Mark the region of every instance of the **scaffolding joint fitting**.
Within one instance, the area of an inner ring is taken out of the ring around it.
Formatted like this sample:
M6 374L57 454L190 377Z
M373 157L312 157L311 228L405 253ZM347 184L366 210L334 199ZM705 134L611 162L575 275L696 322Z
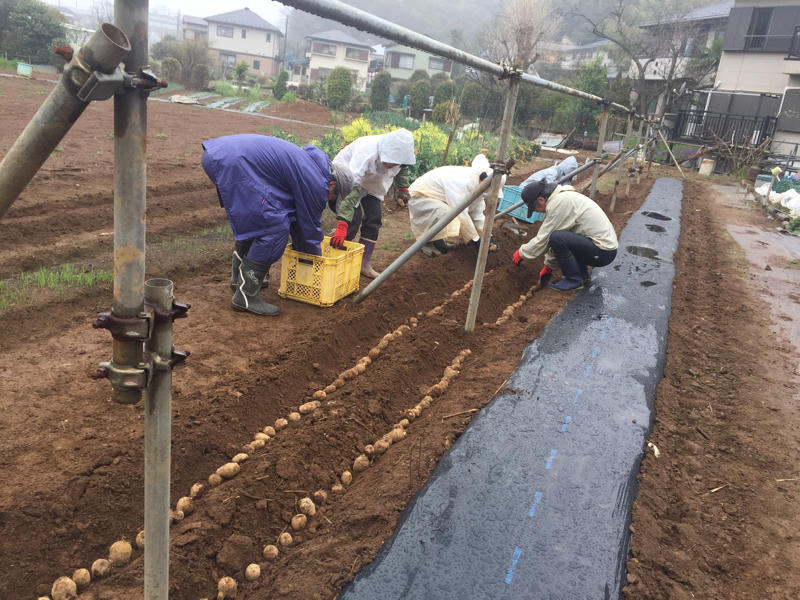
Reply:
M152 71L149 67L145 67L137 74L125 73L125 86L129 88L133 88L138 90L146 95L152 91L158 89L165 88L169 85L165 80L159 79Z
M100 363L98 369L91 377L95 379L107 378L111 382L112 388L117 391L145 390L149 385L152 377L153 367L153 363L150 357L145 353L143 361L136 365L121 365L116 363L112 360L107 362Z
M493 163L490 165L495 175L507 175L511 173L511 169L515 164L515 160L512 158L508 158L505 162Z
M153 313L155 322L156 324L173 322L177 319L186 317L191 305L187 303L176 302L173 300L172 308L169 310L164 310L155 304L145 302L145 307Z
M169 358L165 358L160 355L153 353L149 355L155 370L163 371L167 371L183 364L190 354L190 351L180 351L172 347Z
M128 317L124 317L114 314L113 310L108 312L98 313L98 319L92 324L93 328L101 328L108 329L115 340L126 342L139 340L140 341L148 340L152 334L153 316L153 312L152 307L147 306L145 311L136 316Z

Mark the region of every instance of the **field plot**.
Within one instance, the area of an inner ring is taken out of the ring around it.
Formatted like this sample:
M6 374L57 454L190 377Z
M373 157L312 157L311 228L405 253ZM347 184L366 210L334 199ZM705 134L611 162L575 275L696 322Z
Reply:
M175 299L192 305L187 318L175 322L175 347L192 351L187 364L173 374L172 507L198 482L205 487L171 531L171 599L188 600L215 596L218 578L232 575L240 584L237 598L330 599L372 558L393 530L400 513L475 412L493 397L515 366L522 348L535 338L570 297L551 290L533 292L541 260L514 266L509 259L523 238L497 225L500 252L490 255L475 335L463 335L475 251L465 248L433 260L416 256L378 291L358 306L347 299L326 310L277 298L279 264L273 267L265 298L280 305L283 313L273 320L232 312L228 284L232 243L225 216L199 163L202 139L243 132L270 133L276 121L196 106L148 103L148 277L166 277L175 281ZM142 407L111 403L109 382L89 379L98 364L111 356L111 336L91 327L96 312L109 309L111 297L113 138L112 103L93 103L0 223L0 410L0 458L5 483L0 490L0 598L33 598L49 593L53 580L108 556L108 547L119 538L132 542L143 527ZM52 86L46 82L0 78L0 155L6 152ZM142 554L135 546L131 563L88 585L81 599L141 599ZM375 261L380 269L411 243L407 212L388 203ZM653 181L645 177L629 198L619 197L613 220L618 231L646 195ZM639 566L630 591L649 598L647 583L659 587L660 567ZM322 134L330 123L321 117L313 124L287 123L283 128L304 141ZM242 451L248 455L234 476L213 487L208 477ZM294 530L291 519L301 512L301 499L325 490L303 528ZM261 578L246 582L243 571L249 563L261 564ZM684 192L698 205L707 191L693 183ZM667 479L650 477L655 495L675 485ZM523 165L509 182L517 182L539 165ZM695 220L693 244L703 245L702 224ZM370 443L374 451L363 471L359 457ZM273 560L262 555L268 544L280 549ZM68 273L96 274L79 282ZM291 545L278 542L283 533L292 533ZM680 349L670 349L670 361L680 360ZM601 194L598 201L607 209L610 197ZM658 524L644 522L658 536ZM647 516L659 510L648 503Z

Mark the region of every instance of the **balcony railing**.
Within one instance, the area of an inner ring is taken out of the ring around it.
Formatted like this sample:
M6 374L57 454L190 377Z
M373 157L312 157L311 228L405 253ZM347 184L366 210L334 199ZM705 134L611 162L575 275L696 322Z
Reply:
M787 59L793 59L800 60L800 26L795 26Z
M737 146L756 146L761 143L767 138L774 135L777 119L769 116L759 117L695 110L681 110L678 115L677 121L672 133L672 139L705 144L716 143L719 139Z

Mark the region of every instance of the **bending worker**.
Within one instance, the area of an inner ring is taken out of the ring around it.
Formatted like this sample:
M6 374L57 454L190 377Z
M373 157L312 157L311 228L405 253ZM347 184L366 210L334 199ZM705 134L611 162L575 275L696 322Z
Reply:
M235 291L232 301L233 309L268 316L278 315L278 307L264 301L259 294L271 265L282 256L290 234L294 250L320 256L323 237L321 218L325 203L348 195L352 187L352 176L346 167L333 165L323 151L311 145L302 148L279 138L253 134L239 134L203 141L202 167L216 187L220 204L226 211L235 238L235 248L233 253L231 286Z
M472 166L445 166L436 168L418 177L409 188L410 196L408 203L409 215L412 234L418 239L435 225L447 212L472 194L478 186L492 171L488 160L484 154L479 154L473 159ZM485 199L481 196L465 209L422 248L423 253L429 256L437 256L453 248L454 243L471 244L478 247L484 226ZM489 249L493 251L497 249L497 244L492 244Z
M549 286L561 291L580 289L591 281L588 266L598 267L610 264L616 256L618 244L617 237L612 224L602 209L592 200L576 191L570 186L535 181L523 188L521 195L528 209L528 218L535 210L546 214L536 236L517 250L513 256L513 262L518 265L522 258L533 259L545 252L545 266L540 272L540 284L544 285L550 278L554 267L558 266L563 274L561 280Z
M337 214L338 224L330 242L333 247L342 248L344 240L353 240L360 229L361 235L359 242L364 245L361 272L365 277L374 278L380 274L372 268L371 260L382 222L382 201L393 182L402 201L408 201L408 166L415 164L414 143L412 132L401 128L385 134L361 137L350 143L335 156L333 165L347 169L352 173L354 185L351 192L330 208Z

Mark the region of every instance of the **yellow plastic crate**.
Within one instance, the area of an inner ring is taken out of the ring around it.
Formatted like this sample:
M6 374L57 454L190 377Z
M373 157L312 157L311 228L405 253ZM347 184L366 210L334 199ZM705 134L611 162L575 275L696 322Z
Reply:
M358 243L345 241L345 249L332 248L329 243L330 237L325 237L322 244L323 256L316 256L293 250L289 244L282 257L280 286L278 292L280 296L320 306L330 306L340 299L357 290L359 286L360 272L364 246Z

